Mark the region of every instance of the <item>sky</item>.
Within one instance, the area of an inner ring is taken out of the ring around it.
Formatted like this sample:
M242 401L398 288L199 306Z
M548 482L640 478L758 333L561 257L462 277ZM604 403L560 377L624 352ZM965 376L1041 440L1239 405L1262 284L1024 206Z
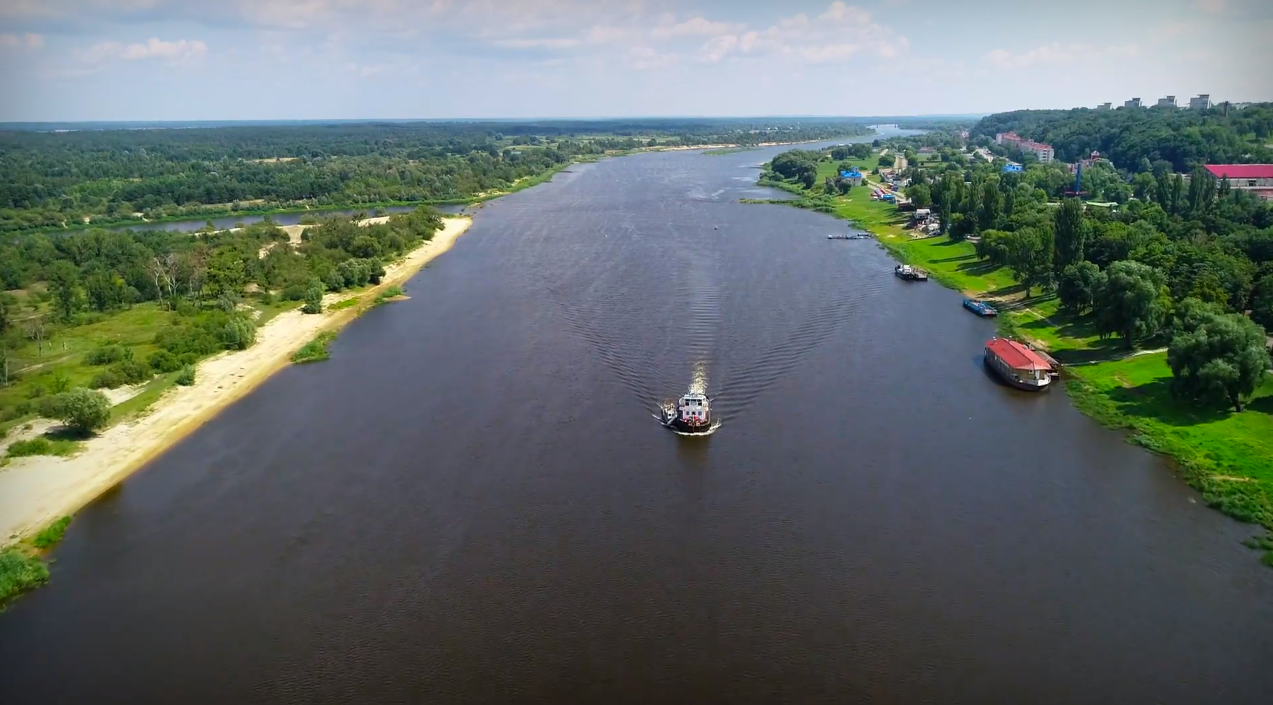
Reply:
M986 113L1025 108L1063 108L1175 94L1182 103L1200 91L1233 102L1273 99L1273 3L1268 0L593 0L0 0L0 121L387 119L664 116L897 115Z

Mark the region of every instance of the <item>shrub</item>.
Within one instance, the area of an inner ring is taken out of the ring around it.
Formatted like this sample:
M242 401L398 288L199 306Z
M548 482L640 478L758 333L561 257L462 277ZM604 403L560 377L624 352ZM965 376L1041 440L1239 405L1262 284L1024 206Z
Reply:
M178 357L166 350L159 350L149 356L148 361L149 367L156 373L166 373L173 372L181 368L182 364Z
M226 323L223 330L222 338L225 348L229 350L243 350L249 347L255 340L256 330L255 323L243 316L232 316Z
M183 386L192 386L196 380L196 368L192 365L187 365L182 368L180 373L175 380L176 384Z
M33 540L33 545L38 549L44 550L52 547L59 543L63 538L66 530L71 522L71 517L66 516L53 523L37 534Z
M301 364L322 361L328 359L329 355L328 348L330 342L334 340L336 336L335 332L328 331L322 333L298 350L292 357L292 361L297 364Z
M89 384L90 389L113 389L124 385L125 381L115 370L111 369L99 373L92 378Z
M182 366L187 366L194 365L199 359L197 355L193 353L184 353L177 357Z
M305 298L305 303L301 311L306 314L317 314L322 312L322 302L323 292L321 288L316 286L310 288L307 292Z
M281 293L281 297L285 300L290 301L299 301L305 299L308 289L308 285L299 283L295 283L285 286Z
M53 447L49 440L42 435L33 439L16 441L11 444L7 450L6 455L13 458L43 455L51 455Z
M56 401L56 418L74 430L83 433L89 433L104 426L110 419L111 404L105 395L100 392L82 388L78 388L53 397Z
M84 365L112 365L123 359L123 351L119 345L104 345L90 350L84 356Z
M10 548L0 552L0 604L26 591L35 588L49 580L48 567L36 557L24 555L20 550Z
M126 359L112 366L110 369L122 379L125 384L137 384L147 381L153 376L149 366L134 359Z

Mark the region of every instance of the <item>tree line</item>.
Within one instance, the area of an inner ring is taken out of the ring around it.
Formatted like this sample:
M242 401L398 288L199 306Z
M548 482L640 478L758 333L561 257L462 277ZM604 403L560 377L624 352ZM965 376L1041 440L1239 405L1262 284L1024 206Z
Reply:
M64 133L0 132L0 233L61 228L82 224L86 218L100 224L133 220L137 213L149 219L274 207L301 202L323 206L464 200L485 192L507 189L519 180L543 174L580 157L662 144L687 145L727 142L801 141L865 133L867 128L852 121L692 121L630 121L515 123L418 123L224 127L202 129L94 130Z

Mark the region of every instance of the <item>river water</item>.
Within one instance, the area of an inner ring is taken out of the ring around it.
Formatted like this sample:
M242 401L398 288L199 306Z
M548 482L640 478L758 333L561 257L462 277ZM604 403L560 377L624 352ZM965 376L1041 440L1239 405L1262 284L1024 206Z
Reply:
M999 386L982 369L978 354L993 325L965 313L954 291L894 279L891 260L871 241L827 241L845 223L790 207L736 203L754 195L755 167L777 149L718 156L659 152L575 167L549 184L489 203L454 249L409 284L410 300L373 310L344 330L326 363L286 369L80 515L56 556L53 584L20 600L0 620L0 702L375 703L636 702L1273 703L1273 573L1238 541L1254 532L1202 506L1164 463L1076 413L1059 390L1035 397ZM723 426L710 439L680 439L651 418L659 402L684 390L697 374L716 397Z

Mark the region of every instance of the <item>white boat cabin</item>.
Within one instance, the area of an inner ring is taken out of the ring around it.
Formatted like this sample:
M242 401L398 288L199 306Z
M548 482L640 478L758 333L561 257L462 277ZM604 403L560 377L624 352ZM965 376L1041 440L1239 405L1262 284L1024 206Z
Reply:
M682 396L678 404L678 414L679 420L687 424L700 425L710 420L710 401L706 395L692 393Z

